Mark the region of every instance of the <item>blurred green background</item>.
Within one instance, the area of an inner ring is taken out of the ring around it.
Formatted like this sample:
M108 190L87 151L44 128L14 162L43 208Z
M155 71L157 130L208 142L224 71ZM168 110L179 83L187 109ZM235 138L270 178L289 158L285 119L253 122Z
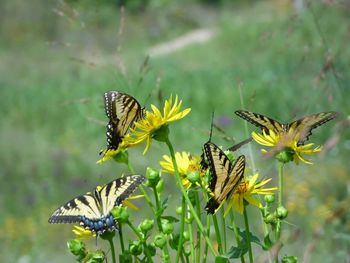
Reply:
M1 146L0 167L1 190L0 195L0 262L58 262L73 261L66 248L66 240L73 237L70 226L48 224L47 219L57 207L75 196L126 173L126 167L110 162L96 166L99 150L105 146L105 123L102 96L105 91L114 90L124 91L134 96L149 109L151 103L158 105L172 94L178 94L186 107L191 107L192 111L188 117L171 126L171 134L176 150L200 154L202 145L207 140L212 111L215 111L215 121L226 133L214 131L213 141L227 148L233 144L225 136L238 141L248 137L243 121L234 116L234 111L243 108L265 114L286 122L305 115L323 111L333 110L341 113L339 118L313 132L312 142L325 145L324 153L312 157L314 165L287 165L286 173L288 189L286 200L290 214L286 228L289 233L298 232L297 238L282 250L282 254L293 254L306 262L348 262L350 249L349 178L350 133L348 128L350 110L350 4L346 1L296 1L289 0L251 1L179 0L59 1L34 0L30 1L0 1L0 85L1 111L0 142ZM167 153L165 146L155 142L147 156L141 156L142 148L130 150L130 157L139 173L144 174L147 166L158 168L162 153ZM253 160L262 177L276 177L275 162L262 158L258 146L252 145L254 155L248 157L249 165ZM250 154L245 146L240 152ZM253 212L251 216L258 219L258 213ZM256 255L263 253L256 247ZM256 129L248 125L249 132ZM174 183L170 177L169 184Z

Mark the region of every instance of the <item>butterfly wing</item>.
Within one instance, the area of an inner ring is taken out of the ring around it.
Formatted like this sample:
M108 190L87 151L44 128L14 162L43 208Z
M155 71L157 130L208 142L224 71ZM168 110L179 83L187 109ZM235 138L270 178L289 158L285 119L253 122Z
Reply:
M97 219L101 217L100 205L98 201L92 193L87 193L87 194L79 196L73 199L62 206L55 211L49 219L49 223L78 223L81 221L82 215L90 219Z
M312 130L316 128L337 117L339 113L335 112L322 112L320 113L319 113L304 117L288 124L288 130L293 129L296 134L300 134L300 138L298 144L299 145L300 145L304 144L312 133Z
M128 198L136 189L141 183L145 181L145 177L141 175L132 175L119 178L102 187L99 191L101 197L102 209L102 215L108 215L112 209L116 206L120 206L124 200Z
M78 223L85 228L97 233L100 234L107 230L112 232L116 227L116 223L110 212L114 207L122 204L122 201L126 199L137 187L140 184L145 180L145 177L140 175L132 175L116 179L100 188L96 188L93 192L75 198L68 202L64 205L57 209L49 219L49 223Z
M109 119L106 129L107 143L107 149L116 150L118 147L123 137L125 136L129 129L134 127L134 122L135 122L145 117L145 112L136 99L129 95L124 93L113 91L109 91L104 94L104 98L105 110L106 114Z
M214 144L209 142L204 145L204 151L207 157L211 171L212 177L209 186L210 189L214 195L208 202L206 206L207 212L213 214L222 203L231 193L238 185L241 180L242 180L244 171L245 164L245 160L244 156L239 156L234 164L233 164L221 149Z
M284 127L286 126L277 121L261 114L256 113L248 111L240 110L237 111L235 111L235 114L247 121L251 123L260 128L266 132L266 134L269 134L269 130L273 130L277 133L281 133L285 131Z

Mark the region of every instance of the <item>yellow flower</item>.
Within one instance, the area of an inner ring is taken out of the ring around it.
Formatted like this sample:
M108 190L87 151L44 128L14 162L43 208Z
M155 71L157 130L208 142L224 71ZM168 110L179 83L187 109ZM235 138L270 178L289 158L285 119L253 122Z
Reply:
M161 112L155 105L151 105L153 112L146 111L146 117L135 123L135 128L130 132L129 136L124 137L125 142L132 146L137 145L146 141L146 146L143 154L146 154L151 144L153 138L157 139L156 136L156 132L160 132L162 128L166 128L166 125L170 123L182 119L191 111L190 107L180 112L182 101L179 101L177 95L174 103L171 96L169 100L166 101L163 110L163 115Z
M308 154L310 155L315 154L321 151L323 147L319 146L313 148L314 144L310 143L305 145L298 145L299 140L300 138L300 134L296 133L291 129L286 133L276 133L272 130L269 130L268 134L263 130L262 134L252 132L252 136L255 141L259 144L265 146L274 148L270 151L263 149L262 150L263 153L276 154L284 151L287 155L291 155L291 157L297 165L301 161L307 164L312 164L310 161L303 158L302 154Z
M225 211L224 216L226 216L229 211L233 206L235 210L241 214L243 214L244 204L244 200L250 204L254 205L258 207L263 207L259 200L254 197L256 195L263 195L272 194L278 187L266 188L262 187L270 181L271 181L271 178L257 183L258 173L252 176L244 179L236 189L230 198L227 207Z
M194 172L198 172L201 176L200 169L200 158L193 157L188 153L184 152L180 153L181 152L176 152L175 157L179 173L182 180L182 184L183 184L185 188L189 188L193 184L188 180L187 175ZM167 155L163 155L163 161L160 161L160 164L163 169L163 171L170 174L174 174L174 168L173 163L171 157Z
M72 231L76 236L76 238L88 238L95 237L96 235L96 234L89 230L82 228L84 227L78 226L73 226L73 230Z
M112 158L116 158L117 160L118 161L123 162L127 161L127 149L132 145L130 145L126 142L125 138L129 136L129 134L127 134L123 139L116 150L110 150L106 149L101 151L100 155L102 155L102 158L95 163L100 164L101 164L106 161L111 159Z
M139 208L133 204L130 200L132 200L144 197L144 195L136 195L134 196L130 196L122 202L123 206L127 207L134 210L139 210Z

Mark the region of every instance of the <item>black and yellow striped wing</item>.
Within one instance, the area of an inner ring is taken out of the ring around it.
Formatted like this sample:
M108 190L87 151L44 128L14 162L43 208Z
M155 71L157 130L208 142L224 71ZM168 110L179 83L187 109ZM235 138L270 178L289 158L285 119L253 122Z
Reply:
M268 134L269 134L269 130L273 130L277 133L281 133L285 131L285 125L273 119L258 113L250 112L251 111L237 110L239 111L235 111L235 114L247 121L260 128L266 132Z
M248 111L238 110L235 114L251 123L265 131L269 135L269 130L273 130L275 133L280 134L289 132L292 128L293 134L297 134L301 137L299 137L298 145L304 144L312 133L311 131L317 127L322 125L331 120L335 118L339 114L336 112L324 112L318 113L308 116L301 118L288 124L283 124L275 120L264 115Z
M145 177L141 175L130 175L115 180L101 187L97 187L94 191L77 197L68 202L56 210L48 220L49 223L78 223L83 227L90 230L95 233L100 234L107 230L110 231L114 230L117 226L115 221L110 211L116 206L120 206L125 199L145 180Z
M228 198L244 177L245 161L245 156L243 155L239 156L233 164L222 150L217 146L211 142L207 142L204 146L204 151L208 161L212 176L209 185L210 190L213 194L213 197L207 203L205 208L207 213L214 214L224 201Z
M145 113L144 108L141 107L137 100L128 94L115 91L109 91L104 94L104 98L105 110L106 114L109 119L106 129L107 143L107 150L116 150L121 142L123 137L126 135L130 128L133 128L135 122L145 117Z
M312 133L312 130L316 128L337 117L339 113L335 112L320 112L322 113L317 113L312 115L301 118L288 124L288 130L293 129L296 134L300 134L300 138L298 144L300 145L304 144Z

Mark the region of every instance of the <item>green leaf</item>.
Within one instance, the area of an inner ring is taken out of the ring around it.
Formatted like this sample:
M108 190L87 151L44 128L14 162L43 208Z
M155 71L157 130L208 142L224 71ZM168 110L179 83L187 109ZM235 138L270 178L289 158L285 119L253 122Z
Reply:
M225 257L221 256L217 256L216 258L215 256L215 263L227 263L230 261Z
M225 255L226 256L229 258L239 258L248 252L248 248L245 243L244 245L240 247L236 247L232 246L230 249Z
M164 210L168 207L168 200L170 196L167 196L162 202L161 206L165 209Z
M260 239L256 236L254 235L250 232L249 231L250 237L250 239L251 243L255 243L260 246L264 246L261 243ZM247 243L247 237L246 230L242 231L241 232L239 228L238 230L240 237L241 235L242 241L242 242Z
M164 219L169 221L170 223L179 222L179 219L176 218L172 216L161 216L161 219Z

